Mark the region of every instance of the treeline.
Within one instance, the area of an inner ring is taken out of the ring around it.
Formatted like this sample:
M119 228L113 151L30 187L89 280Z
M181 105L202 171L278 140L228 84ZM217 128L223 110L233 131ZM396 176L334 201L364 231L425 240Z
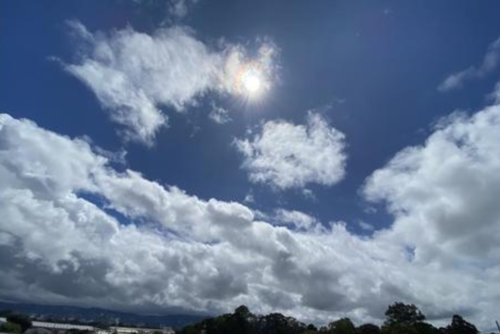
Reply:
M32 327L32 322L30 318L26 315L18 313L7 311L2 311L0 315L1 316L6 318L6 322L2 323L0 326L0 332L5 333L23 333L27 330Z
M226 314L213 318L206 319L195 324L189 325L177 332L181 334L312 334L316 333L333 334L479 334L477 328L457 314L453 316L449 325L445 327L438 328L425 321L426 317L414 304L395 303L389 306L385 314L386 319L382 327L369 323L356 327L349 318L344 318L331 322L326 326L318 328L312 324L307 325L291 317L287 317L279 313L274 313L266 315L256 315L250 312L246 306L240 306L231 314Z

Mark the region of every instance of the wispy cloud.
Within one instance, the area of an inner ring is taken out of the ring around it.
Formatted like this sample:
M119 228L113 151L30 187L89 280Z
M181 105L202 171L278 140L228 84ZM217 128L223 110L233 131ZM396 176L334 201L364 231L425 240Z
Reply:
M218 124L223 124L227 123L231 121L231 117L229 116L229 112L228 110L217 105L213 103L212 105L212 109L208 115L210 119L214 122Z
M168 2L168 6L169 12L177 18L184 18L188 13L189 9L197 3L200 1L198 0L171 0Z
M467 81L475 79L479 79L484 77L496 69L498 65L500 58L500 38L499 38L489 46L487 52L484 57L483 62L478 67L474 66L470 67L465 70L452 74L445 79L438 87L438 91L445 92L461 88L465 83Z

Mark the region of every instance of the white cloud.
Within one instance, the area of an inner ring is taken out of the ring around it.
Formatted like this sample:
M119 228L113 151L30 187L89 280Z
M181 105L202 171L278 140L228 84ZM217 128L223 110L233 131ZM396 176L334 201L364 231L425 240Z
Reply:
M151 35L135 31L131 28L107 33L97 32L92 34L80 22L70 22L71 28L79 40L80 56L78 63L65 65L65 69L86 84L95 94L101 104L108 112L113 121L122 125L125 138L150 144L161 127L167 124L167 116L163 114L161 107L171 108L180 112L197 103L197 99L209 91L219 92L223 94L234 93L237 78L244 67L251 63L259 64L269 74L268 85L274 69L273 60L276 56L276 48L268 42L263 42L259 48L255 59L250 58L247 51L241 46L227 44L217 50L209 47L195 37L194 33L187 28L175 27L157 30Z
M364 221L359 220L358 222L357 222L360 228L366 231L368 231L370 232L375 230L374 226Z
M488 48L487 52L484 57L483 61L479 67L470 67L465 70L450 75L438 86L438 90L442 92L450 91L456 89L458 89L462 87L466 81L474 79L479 79L484 77L496 69L498 65L500 58L500 38L491 44Z
M328 186L338 182L345 176L345 163L346 159L344 136L341 132L330 126L323 117L318 114L310 112L307 117L307 125L297 125L284 121L269 121L264 124L259 133L250 138L235 140L236 147L244 156L243 168L248 171L251 182L268 184L280 190L303 187L311 183L315 183Z
M496 105L487 108L470 117L460 114L454 114L441 122L424 145L406 148L395 156L385 167L375 172L367 181L364 192L369 200L386 202L388 209L395 217L394 225L390 230L379 233L378 239L399 240L413 251L412 262L418 267L434 268L440 271L445 271L453 268L463 272L462 290L468 291L474 287L476 296L461 297L472 307L478 305L487 309L500 301L500 296L492 291L498 290L498 276L500 272L498 261L500 254L500 209L497 202L500 194L500 106ZM486 321L491 311L486 310L479 316L482 321ZM465 296L471 292L464 292Z
M209 118L214 122L218 124L223 124L227 123L231 121L228 110L214 104L212 104L212 109L210 113L209 114Z
M319 227L320 229L322 225L320 223L317 219L305 213L295 210L288 210L280 208L276 210L274 219L279 223L292 226L294 229L301 230L310 230L314 227Z
M227 311L243 303L256 312L283 312L307 321L323 322L341 316L350 316L356 321L379 321L387 305L396 300L418 303L425 313L435 319L446 318L455 312L463 313L486 329L497 311L500 270L498 263L499 212L494 204L500 188L498 173L500 150L500 108L492 107L470 118L456 117L441 125L424 146L407 149L369 179L365 191L370 200L386 200L396 219L393 227L374 233L372 237L359 237L348 232L342 223L323 224L323 228L317 230L317 220L303 213L283 210L280 215L300 229L275 226L256 218L252 211L239 203L200 199L174 187L165 187L131 170L119 172L87 142L62 136L43 129L31 122L0 115L0 210L2 217L0 228L1 267L0 276L0 295L24 301L106 307L148 312ZM127 217L128 224L119 223L116 212Z
M187 14L189 10L189 8L196 4L199 0L171 0L168 2L168 6L169 12L177 18L184 18Z
M500 209L496 203L500 195L500 176L498 172L500 165L500 106L492 106L470 118L456 113L442 122L422 147L410 147L397 154L386 167L375 172L368 181L365 190L366 195L373 201L386 200L390 211L398 218L394 230L402 234L409 244L419 245L424 242L426 247L416 249L416 259L424 261L440 261L460 255L463 260L471 259L492 260L500 256Z

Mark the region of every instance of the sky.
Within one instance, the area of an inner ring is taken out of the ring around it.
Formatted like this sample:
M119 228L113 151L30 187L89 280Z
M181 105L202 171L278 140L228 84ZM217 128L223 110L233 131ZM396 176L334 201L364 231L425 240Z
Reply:
M485 330L493 329L500 292L500 92L500 4L495 1L268 1L146 0L72 1L6 1L0 4L0 203L0 298L13 301L98 307L149 314L201 313L218 314L244 304L256 313L281 312L318 325L347 315L357 323L382 321L387 304L398 301L416 304L435 324L446 323L457 312Z

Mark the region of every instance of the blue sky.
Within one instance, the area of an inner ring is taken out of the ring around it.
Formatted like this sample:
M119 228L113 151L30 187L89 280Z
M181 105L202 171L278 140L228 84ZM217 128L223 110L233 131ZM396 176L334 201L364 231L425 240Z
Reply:
M454 2L451 11L450 4L379 2L322 2L308 4L260 3L197 3L181 23L192 27L200 38L208 43L224 38L230 41L254 44L257 38L270 37L280 48L281 79L267 99L258 104L244 106L244 111L232 97L217 97L219 104L231 112L232 123L222 126L210 123L206 116L212 105L206 101L186 115L172 115L171 127L161 131L152 149L134 144L126 146L128 166L145 173L149 178L180 187L205 199L213 197L226 200L242 200L252 190L259 206L267 210L279 204L313 213L325 220L344 220L369 219L379 227L388 223L381 217L367 216L363 210L364 204L357 192L367 176L390 159L400 148L421 142L432 123L456 109L472 110L484 104L484 95L494 82L494 77L475 84L459 94L441 94L434 88L450 73L480 61L487 47L496 37L500 26L491 3ZM104 117L98 102L82 84L63 71L50 57L71 60L75 46L68 33L66 20L77 19L93 30L121 29L129 25L140 32L151 33L170 19L162 1L87 3L62 1L50 5L26 3L4 5L2 24L2 91L6 92L1 108L15 116L33 119L40 125L71 136L89 136L101 147L113 151L124 149L124 143L116 134L113 123ZM307 110L320 109L334 126L349 137L348 177L334 187L314 187L318 201L307 200L298 192L275 193L269 188L251 185L239 167L241 159L230 145L232 138L240 136L246 128L277 117L302 124Z
M118 230L133 225L145 236L163 237L164 252L171 252L166 239L193 245L227 244L229 235L218 230L207 240L181 226L184 209L167 223L161 220L169 212L171 185L204 207L213 199L245 212L228 214L234 209L216 209L237 220L262 221L308 247L306 252L286 248L287 259L303 266L317 251L314 244L333 243L325 257L335 263L339 245L367 250L362 257L346 252L343 258L376 271L367 254L394 268L381 269L378 283L380 305L370 305L353 291L344 296L338 288L344 280L358 282L351 288L363 291L364 278L357 271L310 268L307 276L325 285L324 276L337 283L329 296L342 302L328 304L314 291L303 292L288 288L275 256L259 265L270 270L270 277L257 279L249 268L244 280L233 278L242 259L222 269L215 265L209 270L216 270L215 290L232 281L227 293L201 291L173 298L162 285L142 299L108 296L108 301L69 295L41 283L15 280L14 268L1 292L6 299L25 300L26 295L4 292L30 284L38 301L84 305L95 303L114 308L125 300L134 311L222 312L242 301L263 311L278 309L317 323L326 319L326 314L348 315L359 321L380 319L384 305L398 298L419 304L438 320L460 310L482 323L497 300L489 299L475 309L477 295L458 300L457 294L468 295L478 285L493 286L498 268L493 256L498 253L497 232L464 240L483 225L498 231L500 216L486 200L476 204L470 195L498 194L496 178L486 170L496 167L497 125L485 106L496 106L499 48L495 43L500 34L499 5L496 1L401 2L397 1L164 1L102 1L2 2L0 10L0 110L11 116L3 120L5 144L2 148L7 184L40 195L21 175L34 175L43 184L40 169L56 178L43 189L62 189L38 198L79 216L59 201L70 193L98 210ZM72 256L82 250L75 249L55 259L28 242L36 233L31 229L4 228L3 234L26 242L12 253L26 256L25 267L60 267L62 263L100 263L93 254ZM122 203L108 192L109 183L92 174L104 167L106 177L132 181L127 169L140 173L141 182L158 185L165 199L154 205L128 187L130 202ZM442 293L449 307L411 288L413 271L428 270L439 276L425 284L438 286L452 277L469 277L471 284ZM87 183L59 181L55 172L63 168L80 148L93 160L108 159L104 165L96 162ZM48 130L63 147L77 145L69 152L45 145L43 159L21 131L37 133L42 144ZM453 159L454 150L443 150L442 140L454 145L460 153L467 154L462 141L484 154L483 160ZM256 94L245 89L245 77L254 65L262 86ZM13 197L5 195L4 203L10 225L17 225ZM449 203L455 200L459 208L426 213L433 203ZM258 294L266 284L282 286L272 291L274 300L266 300ZM216 111L231 119L226 122L214 122ZM449 172L431 171L450 162ZM460 185L471 170L476 171L470 182ZM105 266L106 280L117 271ZM290 299L298 307L289 309L284 306ZM430 157L435 154L443 162L436 165ZM434 232L413 238L422 229ZM485 125L472 116L489 118ZM461 251L472 256L462 263ZM20 165L21 156L34 165ZM39 269L52 281L49 269ZM419 267L436 260L435 267ZM486 217L468 215L476 210ZM455 170L457 160L464 165ZM384 269L394 273L384 277ZM110 287L120 283L105 281Z

